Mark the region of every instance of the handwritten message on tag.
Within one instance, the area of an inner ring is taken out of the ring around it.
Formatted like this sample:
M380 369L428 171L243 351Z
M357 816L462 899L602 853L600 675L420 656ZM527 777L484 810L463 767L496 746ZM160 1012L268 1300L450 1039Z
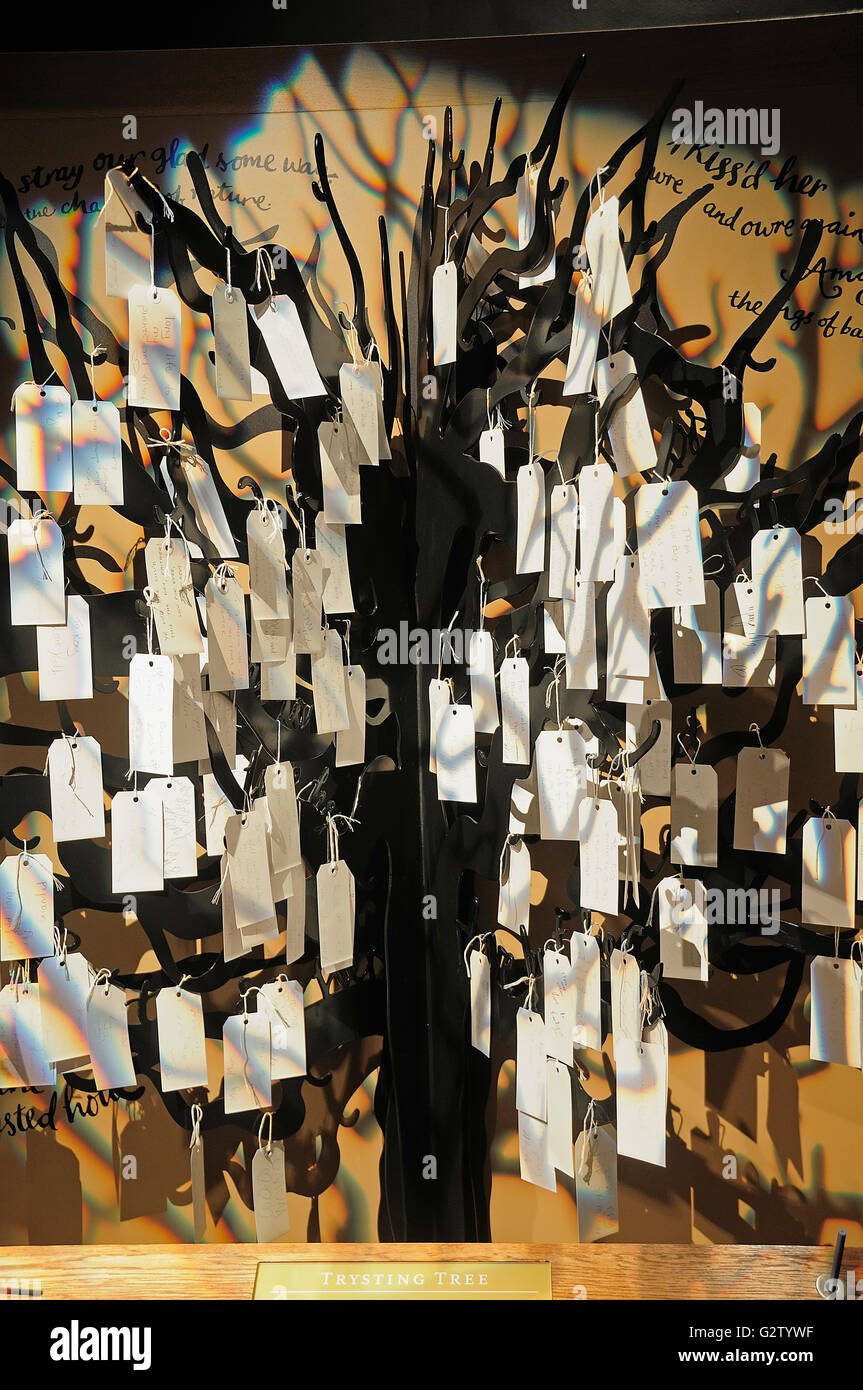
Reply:
M180 410L181 356L181 304L175 293L171 289L134 284L129 291L129 368L127 392L128 404L136 408Z

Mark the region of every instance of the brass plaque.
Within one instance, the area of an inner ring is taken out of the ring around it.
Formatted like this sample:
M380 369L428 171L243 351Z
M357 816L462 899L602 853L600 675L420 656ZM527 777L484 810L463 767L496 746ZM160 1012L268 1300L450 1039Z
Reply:
M328 1261L262 1262L258 1264L253 1299L282 1300L368 1299L461 1300L551 1300L551 1266L545 1263L433 1261L431 1262L378 1261L355 1262Z

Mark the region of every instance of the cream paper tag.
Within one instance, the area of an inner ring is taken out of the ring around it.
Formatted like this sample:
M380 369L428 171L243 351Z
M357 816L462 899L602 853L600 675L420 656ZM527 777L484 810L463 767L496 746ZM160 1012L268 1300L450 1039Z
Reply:
M249 688L249 661L244 597L241 585L233 574L222 577L211 577L205 588L207 637L207 663L209 690L221 692Z
M564 655L566 650L564 631L564 617L563 608L564 600L554 600L543 603L543 637L544 649L547 654Z
M33 492L43 496L56 492L70 493L73 487L72 436L72 408L69 393L63 384L47 384L40 386L32 381L17 387L12 398L15 414L15 449L16 487L19 493Z
M238 551L225 513L224 507L209 466L205 460L197 456L183 460L184 473L193 510L200 529L209 540L221 559L237 559Z
M619 831L616 807L611 801L588 795L580 803L578 825L580 848L580 906L611 915L617 915L619 894L618 861Z
M635 511L641 579L649 609L703 604L705 600L701 543L698 524L698 497L694 488L685 481L648 483L636 489Z
M318 907L319 945L322 972L328 974L352 966L354 957L355 891L354 879L346 861L324 862L319 868L316 879Z
M264 783L270 829L269 845L272 868L276 873L301 865L299 814L293 768L289 762L268 765L264 775Z
M71 409L72 442L74 485L74 502L79 505L122 506L124 499L122 448L120 414L113 402L94 400L76 400Z
M490 961L481 951L473 951L468 958L468 968L470 999L471 1045L485 1056L490 1057L491 1027L491 1006Z
M521 656L503 660L500 672L500 692L502 733L502 761L506 763L529 764L531 760L530 745L529 669L527 660Z
M723 637L723 685L728 688L771 687L775 685L776 671L776 640L774 636L751 636L734 634L726 631Z
M443 680L433 678L429 684L429 772L437 773L436 750L437 737L440 721L444 712L448 708L452 693L449 684Z
M545 1046L547 1056L570 1066L573 1061L573 1032L575 1025L575 985L573 968L570 960L561 952L547 947L543 954L543 986L545 1027L546 1031Z
M160 1088L164 1093L207 1085L206 1041L201 996L180 988L168 987L160 990L156 996L156 1011L161 1079Z
M801 543L800 534L792 528L779 526L756 532L751 541L751 576L758 595L758 630L760 634L776 633L796 635L805 632Z
M722 627L719 589L713 580L704 579L705 600L703 604L682 606L673 614L672 647L675 684L722 684Z
M594 692L598 684L595 607L595 586L593 582L584 580L576 574L574 588L574 600L563 600L564 634L566 653L566 688Z
M715 769L709 766L677 763L672 770L671 807L671 860L672 864L716 867L718 860L718 781Z
M435 747L438 799L442 801L454 801L473 805L477 800L474 718L471 706L453 704L444 710L439 721Z
M203 1243L206 1234L207 1224L206 1180L204 1159L203 1142L199 1131L197 1136L190 1145L190 1173L192 1204L193 1238L195 1243Z
M152 222L152 214L120 169L109 170L105 177L104 202L97 224L101 224L104 234L106 281L106 294L112 297L127 298L133 285L149 285L151 234L138 228L135 213L139 214L148 222Z
M650 616L643 587L640 580L639 565L636 557L624 556L618 563L614 581L607 595L607 621L608 643L607 671L609 676L622 676L643 679L649 675L650 665L649 645L650 637Z
M384 389L382 365L379 356L373 358L369 364L374 379L378 418L378 460L391 460L392 456L387 430L384 408L383 393Z
M307 1058L303 990L300 983L280 975L277 980L261 985L261 995L270 1014L271 1040L271 1079L275 1081L305 1077L307 1070Z
M226 1114L240 1113L254 1109L265 1110L271 1108L272 1090L270 1078L270 1026L268 1014L260 1010L256 1013L231 1015L226 1019L223 1030L224 1108Z
M859 966L851 960L819 956L812 959L810 971L811 1006L810 1019L810 1059L851 1066L859 1069L863 1064L861 989Z
M834 759L835 771L839 773L852 772L863 772L863 673L858 665L856 672L856 703L854 709L834 708Z
M802 700L804 704L819 704L854 706L856 699L856 673L854 639L854 607L850 598L832 595L827 598L818 595L805 601L806 632L803 641L803 669Z
M251 811L230 816L225 825L225 842L228 858L228 875L230 879L236 925L240 931L268 922L275 914L270 878L266 818Z
M642 1027L640 1003L641 991L639 966L633 955L614 949L610 958L610 985L612 1028L615 1056L617 1052L618 1042L625 1040L640 1041Z
M503 479L506 473L504 436L502 428L492 427L481 432L479 440L479 460L493 467Z
M286 921L286 931L285 964L289 965L301 959L305 953L306 891L306 865L302 863L283 873L283 888L286 901L285 915Z
M606 1126L597 1126L589 1131L583 1130L576 1139L574 1154L578 1231L579 1243L596 1243L619 1231L617 1183L617 1149L613 1130Z
M578 515L580 544L579 563L579 576L584 581L602 582L615 578L614 491L613 473L609 465L603 462L583 467L578 476Z
M546 1062L547 1078L547 1102L550 1158L556 1170L570 1177L574 1177L573 1159L574 1153L573 1147L572 1086L570 1073L566 1065L555 1058L549 1057Z
M575 483L565 485L557 485L552 489L550 511L548 565L548 595L554 598L575 599L575 568L578 514L578 496Z
M522 1007L518 1010L516 1019L517 1037L516 1072L516 1108L520 1112L532 1115L537 1119L545 1121L547 1117L547 1085L545 1035L545 1027L541 1014Z
M0 1086L3 1090L19 1088L26 1084L21 1073L25 1068L23 1061L18 1055L16 1036L14 1009L15 1002L14 995L15 988L11 983L0 988Z
M55 1068L47 1056L43 1032L40 990L38 985L26 980L12 987L12 1010L14 1037L12 1060L14 1068L19 1071L24 1082L33 1087L54 1087L57 1079Z
M11 619L12 626L35 625L66 625L65 581L62 531L53 519L45 514L31 519L20 518L10 523L7 530Z
M664 973L668 978L697 980L703 982L708 981L708 926L706 918L706 898L704 885L700 880L669 877L662 881L658 895L658 911L660 958Z
M111 803L112 894L136 894L142 892L162 892L164 887L163 866L163 826L161 802L157 797L147 797L136 791L115 793Z
M617 471L623 477L651 471L657 464L656 446L648 419L640 385L637 385L630 398L622 401L614 408L608 422L608 435ZM612 356L598 361L596 365L597 393L601 406L615 387L630 374L637 374L635 362L627 352L619 351ZM639 489L636 496L636 506L643 490Z
M789 759L781 750L761 747L745 747L740 750L737 759L733 846L734 850L786 854L786 832L788 812Z
M288 295L274 295L264 304L248 306L248 311L260 331L276 373L288 398L294 400L323 396L328 394L319 374L294 301Z
M545 558L545 475L539 463L529 463L519 468L516 481L517 501L516 574L540 573L544 568Z
M295 699L297 694L296 675L296 654L292 646L282 661L261 663L261 701L282 701Z
M44 855L26 852L6 857L0 864L0 960L21 961L54 955L54 886L52 861Z
M180 407L181 357L182 334L180 300L171 289L146 285L135 285L130 288L128 298L129 322L129 364L127 394L128 405L137 408L178 411Z
M591 394L592 393L601 324L601 318L597 310L592 277L583 274L576 289L571 337L564 384L562 390L562 396Z
M171 775L174 769L173 743L174 672L171 656L138 654L132 656L129 667L128 702L129 726L129 765L131 771Z
M48 768L50 791L52 830L55 843L69 840L102 838L105 834L101 750L97 741L89 736L77 735L73 738L62 738L52 741L48 751Z
M499 725L498 707L495 680L492 634L486 629L471 631L469 647L469 673L471 688L471 703L473 709L476 733L494 733Z
M214 340L216 393L221 400L251 401L252 395L248 312L244 297L239 289L217 282L212 292L212 313Z
M541 171L541 167L529 163L519 180L517 186L518 226L518 244L520 250L526 249L534 232L536 223L536 202L537 186ZM556 265L556 255L554 245L554 213L550 210L552 250L548 264L534 274L519 275L519 288L526 288L547 283L554 278Z
M323 515L329 525L361 524L361 488L357 452L360 444L341 421L323 421L319 427L318 432L323 498Z
M666 797L671 795L672 711L671 702L645 697L641 704L627 704L626 744L628 751L634 751L647 737L655 720L660 722L660 732L657 741L642 757L637 764L640 789L645 795Z
M573 1047L601 1050L602 1044L601 1009L601 960L597 937L576 931L570 939L570 954L572 966L574 997Z
M93 695L90 614L86 598L78 595L70 595L67 602L65 625L40 627L36 630L39 685L39 699L43 701L60 700L91 699Z
M279 516L267 508L255 508L248 516L246 528L249 566L250 599L252 615L260 621L291 618L292 608L287 586L287 571L283 532ZM283 658L285 650L283 643L281 650L273 654L273 659ZM253 651L252 660L258 659Z
M173 672L173 757L175 765L187 762L198 762L210 758L206 733L201 673L199 656L193 653L187 656L172 658Z
M810 818L804 826L802 854L801 923L830 927L831 931L854 930L855 918L856 829L847 820L827 816Z
M628 307L632 302L619 235L619 203L617 197L606 198L588 220L584 236L584 244L594 281L594 294L597 314L603 324Z
M228 859L226 854L220 859L220 877L221 893L220 900L222 924L222 954L226 963L241 958L256 944L254 940L254 929L250 929L248 940L239 929L236 923L230 877L228 870Z
M351 766L365 763L366 703L366 676L362 667L348 665L345 669L345 685L347 700L348 724L346 729L336 731L336 767Z
M436 268L433 275L432 290L433 365L438 366L454 363L457 359L458 274L455 264L447 261Z
M342 660L342 639L335 629L326 629L321 650L311 658L311 670L316 727L319 735L347 729L350 723L348 708L344 666Z
M541 838L545 840L578 840L579 807L585 792L587 778L586 745L582 735L574 730L542 730L536 737L535 754Z
M262 1244L278 1242L286 1239L291 1231L287 1200L285 1159L284 1144L277 1140L256 1148L252 1161L252 1195L257 1243Z
M618 1153L661 1167L666 1165L666 1118L668 1095L668 1072L667 1039L664 1025L661 1021L645 1032L658 1040L641 1039L634 1041L627 1039L615 1044L617 1133Z
M552 1160L549 1127L546 1122L522 1111L518 1111L518 1133L520 1176L523 1181L551 1192L556 1192L557 1188L554 1165Z
M515 844L509 844L506 858L507 868L499 888L498 909L498 922L516 932L522 928L527 929L530 914L531 865L529 848L523 840Z
M45 1055L60 1071L73 1069L69 1064L87 1065L89 1061L86 1024L87 1014L87 998L90 987L90 972L85 958L77 953L70 953L65 956L51 955L42 960L38 968L39 992Z
M355 612L344 527L327 524L321 512L315 519L316 550L321 556L326 577L322 595L324 611L328 614L342 614Z
M159 641L160 652L164 655L181 655L203 652L203 644L193 586L188 551L182 542L174 539L151 538L145 546L145 561L148 586L152 592L152 609Z
M172 776L167 778L152 778L141 794L146 797L156 797L161 803L163 825L163 874L165 879L194 878L197 873L197 856L194 785L189 778Z
M377 385L372 364L364 363L356 365L345 363L339 368L339 390L341 398L344 427L355 435L357 446L356 456L360 465L377 465L379 461L379 422Z
M136 1075L130 1048L126 995L125 990L107 982L100 981L91 985L87 1002L87 1030L88 1048L97 1089L104 1091L136 1085Z
M297 548L292 558L292 573L294 612L294 645L297 653L318 654L324 646L323 618L323 593L325 578L323 559L319 551Z
M224 851L224 829L227 819L235 812L232 804L222 791L214 774L205 772L202 777L205 827L205 845L207 855L220 857ZM241 755L232 762L232 770L241 788L244 783L245 773L248 767L248 760Z

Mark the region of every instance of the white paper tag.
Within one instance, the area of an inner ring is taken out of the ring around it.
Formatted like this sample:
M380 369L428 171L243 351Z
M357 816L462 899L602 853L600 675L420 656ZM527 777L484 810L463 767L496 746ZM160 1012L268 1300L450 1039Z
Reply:
M252 1161L252 1196L254 1212L256 1239L258 1243L273 1243L285 1240L291 1231L288 1211L284 1144L277 1140L256 1149Z
M132 771L171 775L174 768L173 745L174 673L171 656L138 654L133 656L129 665L128 706L129 722L129 766Z
M93 694L90 619L89 607L84 596L70 595L67 602L65 626L38 627L36 633L40 701L57 700L91 699Z
M71 492L73 484L72 449L72 409L69 393L62 384L47 384L40 386L32 381L19 386L14 392L16 484L18 492L34 492L43 496L55 492Z
M318 654L324 645L323 618L323 593L325 577L322 555L316 551L298 548L292 556L292 573L294 616L294 643L297 653Z
M469 672L471 687L471 703L473 709L476 733L494 733L499 724L497 697L495 681L493 645L491 634L488 630L482 629L471 632L469 648Z
M336 731L336 767L349 766L365 763L366 695L366 676L362 667L348 665L345 669L345 685L347 700L348 728Z
M127 395L128 404L134 408L180 410L181 354L181 305L177 295L169 288L135 285L129 289L129 365Z
M105 175L104 204L97 223L103 229L104 237L106 280L106 292L108 296L127 298L132 285L149 284L150 268L151 234L139 228L135 216L136 211L147 221L151 221L151 213L120 169L112 169Z
M197 872L195 805L194 785L187 777L151 778L141 795L157 797L161 803L163 822L163 873L165 879L194 878Z
M132 791L115 793L111 806L112 894L135 894L141 892L160 892L164 889L163 866L163 830L161 804L157 798L147 798L141 793Z
M574 1177L572 1119L572 1082L567 1066L555 1058L549 1057L546 1062L547 1078L547 1100L550 1158L556 1170L570 1177Z
M485 429L481 434L479 440L479 460L491 466L504 478L506 472L504 434L502 429L497 427Z
M121 428L119 411L113 403L99 400L78 400L71 408L74 487L74 502L79 505L122 506L124 499Z
M151 591L152 609L159 641L160 652L164 655L180 655L203 652L203 644L191 575L189 555L184 544L176 539L151 538L145 546L145 561L148 585Z
M589 1132L583 1130L576 1139L574 1155L578 1228L579 1243L597 1242L617 1232L619 1228L617 1185L617 1149L613 1130L605 1126L599 1126Z
M703 604L682 606L674 615L672 630L672 646L675 684L722 684L722 627L719 588L713 581L707 578L704 582L705 599Z
M856 672L856 703L854 709L834 708L834 763L836 772L863 772L863 673L858 665Z
M620 1040L640 1041L642 1028L640 1001L640 971L633 955L614 949L610 959L610 983L612 1030L615 1054Z
M311 658L311 671L316 727L319 734L331 733L349 728L349 718L344 666L342 660L342 639L335 629L326 629L321 650Z
M323 515L329 525L361 524L361 495L358 452L360 442L340 421L324 421L319 427L318 432L323 494Z
M251 401L252 396L248 312L244 297L238 289L217 282L212 291L212 310L215 356L216 393L221 400Z
M638 561L635 557L624 556L618 563L614 582L607 595L607 624L608 642L607 675L644 679L648 676L650 667L649 645L650 637L650 615L640 578Z
M530 913L531 871L530 852L526 843L522 841L516 844L510 844L505 861L507 866L500 886L498 904L498 922L516 932L523 928L527 930Z
M92 1063L94 1079L98 1090L117 1089L136 1085L136 1076L130 1048L126 994L124 990L107 982L100 982L90 988L87 1004L87 1028L88 1048Z
M261 986L261 997L270 1013L271 1041L271 1079L275 1081L305 1077L307 1070L307 1057L303 989L299 982L280 977Z
M603 324L633 303L628 283L625 263L619 237L619 204L617 196L606 198L588 220L585 230L584 243L594 280L594 293L597 313Z
M288 398L294 400L327 395L326 388L319 374L294 301L288 295L273 295L266 304L248 306L249 312L261 333L276 373Z
M209 466L205 460L197 456L183 460L183 469L193 510L200 529L209 540L220 558L227 559L237 558L238 552L225 512L224 507Z
M535 755L541 838L545 840L578 840L579 806L585 794L587 771L585 739L576 730L542 730L537 736L535 744Z
M803 670L802 699L804 704L824 704L854 707L856 700L856 674L854 642L854 607L850 598L832 595L827 598L818 595L805 601L806 632L803 641Z
M507 763L530 764L530 745L529 669L527 660L521 657L505 658L500 671L500 696L503 733L502 761Z
M487 1057L490 1057L491 1025L491 1009L490 964L489 959L480 951L473 951L468 958L468 968L470 992L471 1042L473 1047Z
M206 733L200 659L196 653L185 656L172 658L173 674L173 756L175 765L187 762L198 762L210 759Z
M556 486L552 488L549 527L548 580L548 593L550 597L573 599L575 595L575 568L578 516L578 494L574 484Z
M266 818L254 811L236 814L227 819L224 833L236 925L241 931L270 921L274 914L274 905L271 887Z
M863 1064L863 1040L860 1035L863 1015L859 966L851 960L816 957L811 962L810 984L811 994L810 1032L810 1059L852 1066L859 1069Z
M810 818L804 826L802 856L801 921L806 924L826 926L833 931L854 931L855 918L856 829L847 820L826 816Z
M545 1026L541 1014L522 1007L517 1011L516 1107L519 1112L526 1113L544 1121L547 1115L547 1084L545 1038Z
M226 1114L234 1114L254 1109L265 1110L271 1107L272 1091L270 1076L270 1031L269 1016L262 1010L251 1014L229 1015L223 1029L224 1088L224 1109Z
M761 747L746 747L740 750L737 759L733 846L735 850L782 854L786 853L786 832L788 811L789 759L781 750Z
M42 1028L39 986L25 981L14 985L10 984L0 991L0 1077L6 1069L13 1073L9 1079L12 1085L22 1083L27 1086L53 1088L56 1083L55 1069L47 1056Z
M209 688L212 692L249 688L249 664L244 595L238 580L232 574L218 578L214 577L209 580L205 589L207 636L207 664Z
M235 811L229 799L223 794L213 773L204 773L202 778L204 806L206 854L213 856L221 856L224 850L224 829L226 821ZM248 766L248 760L241 756L232 763L232 769L237 780L242 788L244 781L244 775Z
M156 996L156 1011L162 1091L169 1092L207 1085L206 1040L201 996L180 988L168 987L160 990Z
M645 1039L634 1041L625 1038L615 1045L618 1153L665 1168L666 1156L666 1117L668 1094L668 1074L667 1043ZM665 1029L661 1021L649 1032L664 1035Z
M265 771L264 782L270 828L269 850L272 867L276 873L301 864L299 814L293 770L290 763L270 764Z
M718 781L715 769L709 766L677 763L672 770L671 809L671 860L672 864L716 867L718 860Z
M68 953L65 958L52 955L40 962L38 972L43 1035L46 1057L57 1065L59 1070L70 1069L67 1063L86 1065L89 1060L86 1023L90 976L87 960L79 953Z
M429 771L436 773L437 769L436 754L436 744L439 725L444 711L448 708L451 697L451 688L445 681L433 678L429 684Z
M579 562L579 575L583 581L603 582L614 578L615 569L614 502L614 487L613 472L608 464L602 462L582 468L578 476L578 514L580 547Z
M776 638L772 636L750 636L726 631L723 636L722 658L723 662L723 686L731 688L762 687L775 685L776 669Z
M562 389L563 396L588 394L592 392L601 323L601 315L597 312L592 277L583 274L576 289L571 338L564 385Z
M453 363L457 360L457 334L458 282L457 269L454 263L447 262L436 267L433 275L432 290L433 365L437 366Z
M564 628L563 600L551 600L543 603L543 639L544 649L547 654L564 655L566 650Z
M573 967L570 960L561 952L546 947L543 954L543 987L546 1036L545 1045L547 1056L571 1066L573 1059L573 1032L575 1025L575 984Z
M597 937L575 931L570 940L570 954L573 974L574 1006L573 1047L601 1050L602 1044L601 1011L601 961Z
M706 898L704 884L699 880L669 877L662 881L658 895L658 913L660 957L664 973L668 978L697 980L705 983L708 978L708 926L706 918Z
M357 454L359 465L377 465L379 461L378 414L378 399L374 369L371 363L363 363L355 366L347 362L339 368L339 389L341 397L344 427L354 434L358 448Z
M326 577L322 595L324 611L328 614L349 614L355 612L351 583L345 532L345 527L327 524L320 512L315 520L316 550L321 556Z
M773 527L754 533L751 544L751 569L752 581L758 593L758 630L760 634L775 633L796 635L805 632L801 538L796 530L786 527Z
M635 510L641 578L649 609L703 604L705 600L701 543L698 526L698 497L694 488L685 481L644 484L636 490Z
M666 797L671 795L672 709L670 702L646 697L642 694L642 703L637 705L627 704L626 746L629 751L634 751L648 736L655 721L660 722L660 734L655 744L642 756L637 765L640 789L645 795Z
M63 540L61 530L51 517L43 515L32 519L20 518L10 523L7 530L11 616L11 625L66 625L65 577L63 562Z
M306 865L302 863L283 873L283 886L286 903L285 911L286 929L285 963L289 965L301 958L305 952L306 888Z
M621 401L613 410L608 423L608 434L617 471L620 476L630 476L649 471L655 468L657 460L656 446L648 419L640 384L628 399ZM596 381L599 400L602 405L612 390L630 374L636 373L636 364L628 353L619 350L611 357L600 360L596 365Z
M52 830L55 843L68 840L101 838L105 835L101 750L96 740L88 736L77 735L73 738L56 739L48 748L48 768L50 787Z
M319 944L322 971L327 975L352 965L354 959L355 889L354 878L346 862L340 861L321 864L316 878L318 906Z
M566 688L592 692L596 690L598 682L595 609L595 585L576 574L573 600L563 600L564 634L566 653Z
M554 1166L552 1162L549 1127L546 1122L522 1111L518 1111L518 1131L520 1176L523 1181L555 1193L557 1188Z
M592 795L587 795L580 804L578 825L580 845L580 905L613 916L618 912L619 881L618 876L618 856L619 834L616 808L610 800L598 799Z
M439 800L460 802L473 805L477 800L474 720L472 706L452 704L444 711L439 721L435 749L437 768L437 787Z
M283 531L279 520L270 509L257 508L249 514L246 527L249 564L250 599L252 615L260 621L291 618L293 611L287 587L287 573ZM281 649L273 654L272 659L284 659L285 647L283 642ZM252 659L257 659L253 652Z
M516 574L540 573L543 569L545 561L545 476L539 463L530 463L519 468L516 481L517 499Z
M0 960L19 961L54 955L54 894L53 869L50 859L44 855L25 852L9 856L0 863Z

